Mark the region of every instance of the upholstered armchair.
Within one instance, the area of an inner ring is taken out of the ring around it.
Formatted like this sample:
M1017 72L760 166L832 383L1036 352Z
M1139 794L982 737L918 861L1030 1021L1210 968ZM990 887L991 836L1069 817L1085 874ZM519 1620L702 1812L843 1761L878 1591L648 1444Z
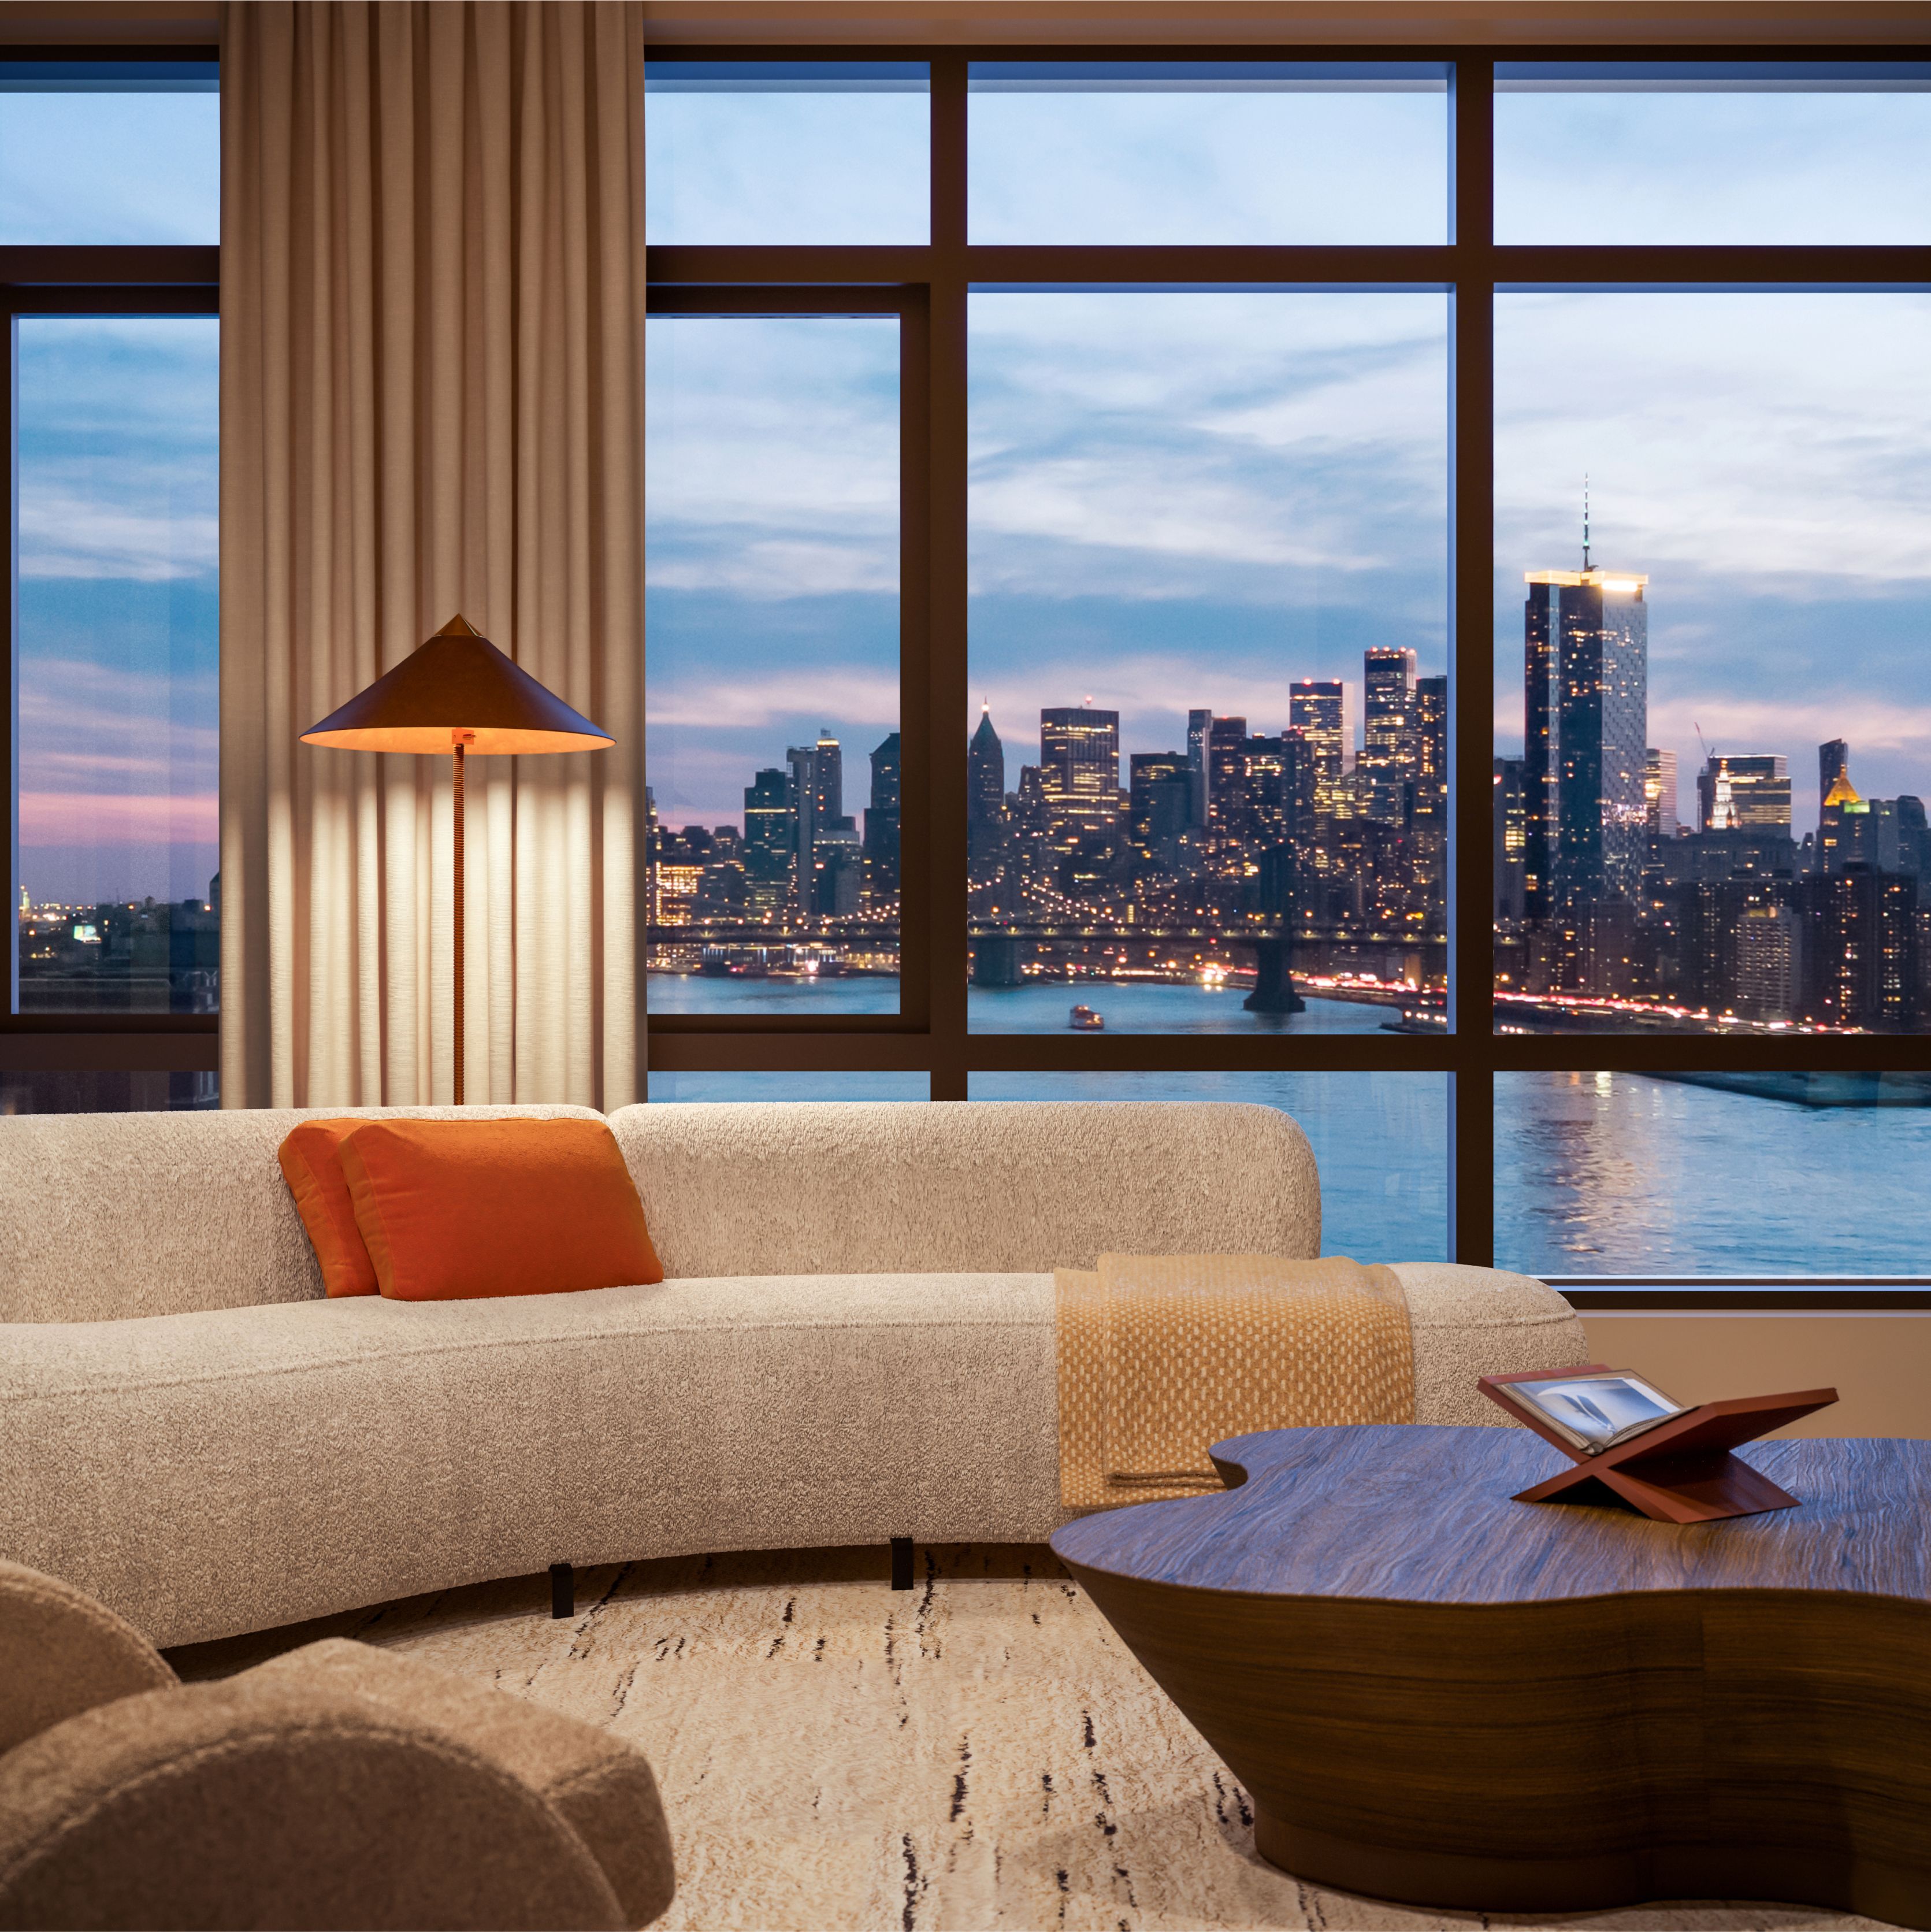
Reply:
M333 1640L313 1644L223 1682L185 1686L140 1633L79 1591L37 1571L0 1562L0 1927L620 1928L644 1926L665 1910L674 1889L671 1847L653 1778L643 1758L588 1726L367 1646Z

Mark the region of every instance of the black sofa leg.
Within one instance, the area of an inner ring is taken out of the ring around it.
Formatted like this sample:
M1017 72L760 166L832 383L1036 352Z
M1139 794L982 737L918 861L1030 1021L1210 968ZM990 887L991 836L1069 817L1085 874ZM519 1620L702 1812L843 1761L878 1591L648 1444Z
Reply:
M553 1619L561 1620L573 1617L574 1609L574 1588L573 1567L568 1562L550 1564L549 1572L551 1594L551 1614Z
M913 1586L913 1540L910 1538L894 1538L890 1540L891 1568L891 1588L895 1591L910 1591Z

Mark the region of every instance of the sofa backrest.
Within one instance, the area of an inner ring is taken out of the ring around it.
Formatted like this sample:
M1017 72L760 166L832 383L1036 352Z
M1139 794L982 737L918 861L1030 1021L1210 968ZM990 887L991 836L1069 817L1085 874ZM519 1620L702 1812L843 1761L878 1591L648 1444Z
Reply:
M658 1104L620 1108L610 1121L637 1185L655 1246L670 1276L977 1270L1023 1273L1093 1265L1099 1252L1264 1252L1300 1258L1320 1252L1319 1180L1306 1137L1289 1116L1267 1106L1221 1102L974 1102Z
M559 1106L275 1109L168 1113L52 1114L0 1118L0 1322L86 1322L301 1300L322 1296L320 1274L277 1160L277 1148L292 1126L302 1119L383 1114L475 1118L518 1115L601 1118L591 1108Z

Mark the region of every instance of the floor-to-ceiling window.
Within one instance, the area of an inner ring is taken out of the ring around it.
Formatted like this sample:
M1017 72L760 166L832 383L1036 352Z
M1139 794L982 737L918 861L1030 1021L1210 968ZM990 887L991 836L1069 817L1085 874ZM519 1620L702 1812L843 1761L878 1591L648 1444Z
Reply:
M1293 1112L1322 1160L1331 1250L1510 1264L1576 1280L1669 1282L1693 1299L1827 1277L1894 1284L1931 1276L1906 1178L1931 1099L1931 764L1915 692L1931 619L1931 69L1884 59L1528 58L1426 50L1282 58L1277 50L1041 59L991 50L826 59L679 49L652 62L651 1088L656 1098L1244 1098Z
M11 780L3 801L9 931L7 998L0 1012L0 1112L213 1105L220 974L217 772L218 92L213 50L188 49L143 57L0 60L0 293L10 346L4 406L10 461L10 580L4 646L10 676L0 722Z

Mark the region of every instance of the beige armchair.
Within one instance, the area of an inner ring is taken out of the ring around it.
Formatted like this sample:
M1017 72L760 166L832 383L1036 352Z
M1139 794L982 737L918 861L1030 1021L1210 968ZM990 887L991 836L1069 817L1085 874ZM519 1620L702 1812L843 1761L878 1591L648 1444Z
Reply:
M139 1632L80 1592L36 1571L0 1562L0 1928L624 1928L645 1926L668 1906L675 1882L668 1834L650 1768L641 1756L588 1726L370 1647L337 1640L314 1644L221 1682L185 1686Z

